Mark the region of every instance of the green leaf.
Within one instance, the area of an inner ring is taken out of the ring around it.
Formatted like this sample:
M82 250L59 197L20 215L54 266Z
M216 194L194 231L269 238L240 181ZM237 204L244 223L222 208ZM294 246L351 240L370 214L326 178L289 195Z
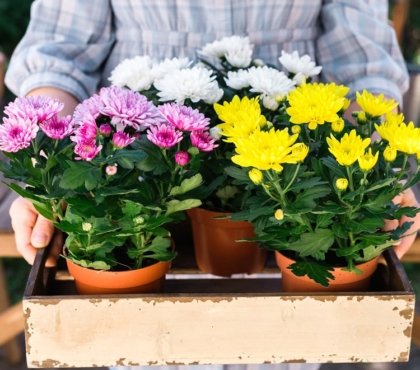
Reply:
M381 217L367 217L363 219L358 221L356 220L349 220L347 225L352 232L357 233L365 232L372 233L376 232L384 226L384 219Z
M333 280L334 278L330 271L334 270L333 268L323 263L314 261L300 261L294 263L288 267L295 275L299 276L303 276L307 275L311 279L325 287L329 287L329 280Z
M379 245L372 245L367 247L362 250L363 252L363 257L361 258L356 258L356 261L361 262L369 261L370 260L376 257L382 253L385 250L392 246L395 242L394 240L389 240Z
M91 190L95 188L99 181L102 176L100 169L91 164L83 162L74 163L68 162L70 167L64 171L63 176L60 182L60 186L65 189L74 190L84 185L87 190Z
M249 177L247 171L241 168L240 168L233 166L229 166L224 169L227 174L231 177L238 180L242 181L247 182L249 181Z
M187 199L185 200L172 200L167 203L167 208L166 215L169 215L173 213L182 211L197 207L198 207L202 204L200 199Z
M320 185L308 189L297 195L296 200L293 205L293 208L297 209L300 208L315 208L317 204L316 204L315 200L320 198L332 192L329 186L324 185Z
M203 180L201 174L197 174L189 178L185 179L181 182L180 186L176 186L171 189L170 194L170 195L174 196L184 194L191 190L192 190L196 188L202 184Z
M328 184L324 181L321 181L323 180L319 177L312 177L314 178L307 179L296 183L288 189L290 190L288 191L295 191L303 189L308 189L319 185L323 185Z
M297 252L301 257L305 257L310 256L318 260L322 260L325 259L325 254L328 250L334 243L334 236L333 232L329 229L318 229L313 232L307 233L302 234L299 240L289 245L287 249Z

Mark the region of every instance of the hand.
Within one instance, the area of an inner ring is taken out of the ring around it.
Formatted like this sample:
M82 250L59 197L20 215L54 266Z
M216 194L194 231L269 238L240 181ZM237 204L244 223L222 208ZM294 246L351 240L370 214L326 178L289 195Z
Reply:
M410 228L405 234L394 247L398 258L400 258L407 252L414 242L417 236L417 232L420 228L420 212L413 218L404 216L399 220L386 220L384 230L388 231L394 229L405 222L412 221L413 223ZM408 189L393 199L394 204L399 204L404 207L419 207L419 204L416 199L414 193L412 189Z
M16 247L19 252L28 263L33 264L38 249L45 247L52 241L51 251L46 263L46 267L54 266L61 251L63 239L62 234L54 232L54 227L51 222L39 214L35 209L31 202L19 196L12 204L9 211L13 228L15 235Z

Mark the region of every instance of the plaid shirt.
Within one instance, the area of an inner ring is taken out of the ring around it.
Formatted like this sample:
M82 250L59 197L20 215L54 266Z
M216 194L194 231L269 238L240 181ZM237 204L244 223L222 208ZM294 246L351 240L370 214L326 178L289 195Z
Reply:
M387 20L387 0L218 0L75 0L34 0L31 20L27 33L17 48L9 66L5 82L16 95L23 95L35 88L43 86L54 86L65 90L80 99L85 98L107 82L110 71L123 59L147 53L155 58L182 56L194 58L196 49L218 38L235 34L248 35L255 48L254 56L275 64L282 50L310 54L323 68L323 80L346 84L351 88L352 92L366 88L375 93L382 93L401 102L401 95L408 87L408 78L404 62L393 31Z

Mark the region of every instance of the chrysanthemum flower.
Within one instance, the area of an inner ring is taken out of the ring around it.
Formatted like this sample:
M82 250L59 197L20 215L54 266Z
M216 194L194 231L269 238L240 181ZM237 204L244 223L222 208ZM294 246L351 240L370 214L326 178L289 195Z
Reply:
M236 90L240 90L244 88L249 87L250 83L249 82L249 75L248 70L242 69L241 69L237 71L228 71L227 76L225 79L226 85Z
M332 122L331 127L333 131L339 133L344 129L345 125L344 119L340 118L336 121Z
M173 58L171 59L167 58L162 61L152 66L151 74L153 75L154 81L160 79L166 75L174 72L175 71L183 69L188 67L192 62L187 58Z
M360 107L364 111L371 116L378 117L390 112L398 106L397 102L391 99L387 100L383 94L377 95L377 96L371 93L364 89L362 93L356 92L356 100Z
M235 142L236 148L235 147L236 154L232 157L232 161L242 167L252 167L261 170L270 170L281 171L283 168L282 164L287 163L291 163L291 159L289 156L292 151L292 146L297 139L298 134L290 135L287 128L282 130L276 130L273 128L268 131L255 131L247 137L242 138Z
M223 38L207 44L198 52L202 56L211 58L226 59L226 61L234 67L241 68L245 68L249 66L251 62L253 45L250 42L248 37L243 37L235 35Z
M388 162L392 162L396 159L397 155L397 151L396 149L389 146L387 146L384 151L383 153L384 159Z
M103 105L103 101L98 94L95 94L89 98L85 100L77 106L73 114L74 121L76 125L80 125L87 121L93 121L100 116Z
M215 104L214 108L219 118L223 123L216 126L221 130L221 134L226 137L226 142L233 142L239 138L247 136L254 131L259 129L266 124L266 120L265 116L261 114L261 109L257 98L251 98L245 97L241 99L236 95L231 102L224 102L223 105Z
M345 102L343 94L347 92L348 88L339 85L331 84L314 83L312 84L305 84L290 92L288 96L288 100L290 107L286 110L290 117L290 122L297 124L308 124L309 129L315 130L318 125L326 124L325 122L333 123L339 120L338 112L342 109Z
M71 135L73 131L73 122L71 116L60 118L57 116L53 116L53 117L41 123L40 126L41 130L49 137L56 140L60 140L66 137Z
M121 131L114 133L112 139L112 143L115 148L121 149L129 145L133 142L135 141L135 137L132 137L126 133L125 133Z
M74 132L74 134L71 138L71 140L76 142L87 141L91 141L96 139L98 133L98 129L96 125L95 121L86 121L78 127L77 128Z
M295 143L291 148L291 152L289 156L285 158L285 163L293 163L291 164L303 162L304 160L307 156L309 152L309 147L303 143Z
M359 166L362 171L367 172L371 170L376 164L378 160L379 155L379 151L374 155L372 154L372 150L370 147L367 152L366 152L360 157L358 159Z
M111 135L112 131L112 127L108 124L101 124L99 127L99 132L102 136L107 137Z
M295 75L301 74L305 79L318 75L321 72L322 68L321 66L316 66L315 62L312 61L310 55L304 55L300 57L297 51L291 52L293 53L288 53L282 50L281 55L278 59L279 61L287 71Z
M91 139L86 139L88 140L81 140L77 142L74 148L74 153L78 156L74 158L77 160L83 160L90 161L94 159L100 152L102 149L102 145L97 146L95 140Z
M35 119L38 124L51 118L56 115L63 109L64 105L63 103L55 99L45 96L29 96L27 97L21 97L17 98L6 106L4 113L10 117L14 117L21 118L25 120L27 119L31 121Z
M268 104L264 105L267 109L274 110L279 106L278 101L281 98L287 95L295 86L295 82L291 80L282 72L264 65L263 67L251 67L248 72L249 83L251 87L250 91L259 94L264 103L264 98L275 105Z
M216 143L216 139L213 138L208 131L193 131L190 135L191 144L195 147L201 151L206 152L208 152L213 150L219 145L217 144Z
M177 130L173 126L166 124L162 124L157 126L152 126L148 129L147 133L147 137L152 143L161 148L165 148L167 149L172 147L182 140L183 137L181 132Z
M188 99L195 103L201 101L203 101L208 104L212 104L220 100L224 93L217 83L215 75L208 69L195 66L192 68L179 70L166 75L162 78L155 81L154 86L159 91L157 94L162 102L173 101L179 104L183 104Z
M364 139L361 136L357 135L356 130L351 130L350 134L346 133L339 142L333 135L326 139L329 146L329 150L334 156L339 164L343 166L349 166L356 162L360 157L364 155L366 149L369 145L371 141L369 137Z
M177 129L181 131L187 131L206 130L210 123L210 120L197 110L190 107L172 103L172 104L167 103L158 107L159 111L166 120L166 121Z
M26 119L15 116L13 117L3 118L3 123L0 127L0 150L7 152L17 152L30 146L32 141L36 136L39 129L35 118L30 119L26 117Z
M281 209L277 209L274 214L274 218L278 221L280 221L284 219L284 211Z
M410 122L407 124L403 123L399 125L397 124L389 124L385 123L379 126L377 125L375 126L377 130L381 137L388 141L390 146L400 152L410 155L417 154L420 150L420 128L414 126L414 122Z
M128 126L140 131L151 125L162 122L162 118L156 107L142 95L134 91L123 88L113 86L100 89L99 95L103 102L103 106L101 110L102 114L111 118L111 124L115 125L118 131L122 131L124 127Z
M127 87L134 91L141 91L149 89L154 81L154 75L152 71L153 60L148 56L136 56L136 57L124 60L115 67L110 76L109 79L113 85L121 87Z

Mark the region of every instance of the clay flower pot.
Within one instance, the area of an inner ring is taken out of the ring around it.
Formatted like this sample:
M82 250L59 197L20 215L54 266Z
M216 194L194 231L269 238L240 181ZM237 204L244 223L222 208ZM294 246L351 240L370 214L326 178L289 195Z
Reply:
M229 213L215 212L199 208L195 208L188 211L187 212L191 220L194 244L196 264L201 271L215 275L228 277L233 274L244 273L250 274L258 272L264 268L266 256L266 252L253 242L238 242L238 240L250 238L255 236L252 224L244 221L233 221L228 218L219 218L230 214Z
M140 269L125 271L102 271L85 268L72 262L71 260L67 259L67 265L69 272L74 278L77 290L79 294L109 294L132 293L150 293L162 291L166 273L167 273L170 267L170 262L158 262L152 265Z
M363 273L357 274L353 272L345 271L340 268L335 268L332 273L336 279L332 280L329 280L329 286L327 287L322 286L306 276L297 276L287 267L296 262L280 253L276 251L275 254L276 262L280 269L282 274L282 290L286 292L344 292L367 291L370 284L371 278L377 267L380 256L372 260L360 264L356 266Z

